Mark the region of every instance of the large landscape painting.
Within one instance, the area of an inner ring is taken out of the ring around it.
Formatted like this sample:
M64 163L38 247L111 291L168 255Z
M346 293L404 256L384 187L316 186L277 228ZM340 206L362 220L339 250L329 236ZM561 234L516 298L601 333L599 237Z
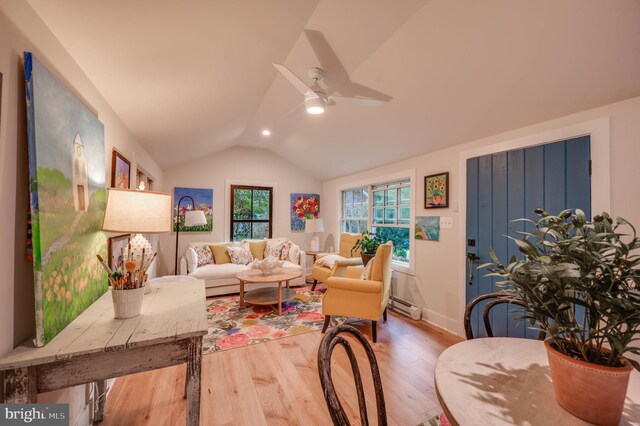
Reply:
M100 230L105 208L105 174L104 129L102 124L90 110L79 100L29 52L24 52L25 65L30 187L36 314L36 345L43 346L107 290L107 282L105 274L95 257L97 253L106 255L106 236Z

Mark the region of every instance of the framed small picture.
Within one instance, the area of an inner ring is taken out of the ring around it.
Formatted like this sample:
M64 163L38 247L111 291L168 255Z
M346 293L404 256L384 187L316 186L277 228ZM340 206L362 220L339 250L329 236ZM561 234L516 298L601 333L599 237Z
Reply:
M123 261L122 257L122 253L127 251L131 237L130 233L114 237L110 237L108 240L108 259L107 263L112 270L114 270L118 264L118 263Z
M424 208L445 208L449 207L449 171L437 174L431 175L425 177L424 194Z
M111 187L116 188L130 189L130 180L131 164L129 160L128 160L118 152L115 150L113 150L112 160L111 181Z

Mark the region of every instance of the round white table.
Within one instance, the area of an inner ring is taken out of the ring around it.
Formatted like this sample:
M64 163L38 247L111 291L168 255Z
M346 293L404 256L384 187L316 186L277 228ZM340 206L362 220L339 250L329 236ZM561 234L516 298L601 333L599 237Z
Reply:
M435 382L437 394L443 409L452 425L471 425L566 426L590 424L568 413L556 403L551 383L546 352L542 341L516 338L479 338L459 343L445 350L438 359L435 369ZM624 413L621 425L640 425L640 373L634 370L631 374Z

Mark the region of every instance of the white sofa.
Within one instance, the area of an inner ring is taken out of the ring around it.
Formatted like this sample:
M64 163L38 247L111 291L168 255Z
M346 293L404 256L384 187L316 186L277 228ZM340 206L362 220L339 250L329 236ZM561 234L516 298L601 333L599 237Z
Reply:
M209 264L194 268L190 270L185 256L182 256L180 262L180 274L184 275L205 281L206 293L207 297L226 294L239 293L239 282L236 276L238 273L248 269L248 265L240 265L231 263L215 264ZM283 267L299 269L302 271L302 276L290 281L290 286L300 286L306 284L306 253L300 249L299 254L299 259L297 263L293 263L288 260L284 261ZM188 247L219 244L219 242L191 242ZM252 285L248 284L248 289L245 285L245 291L252 289ZM262 288L271 284L260 284ZM299 247L292 242L292 247Z

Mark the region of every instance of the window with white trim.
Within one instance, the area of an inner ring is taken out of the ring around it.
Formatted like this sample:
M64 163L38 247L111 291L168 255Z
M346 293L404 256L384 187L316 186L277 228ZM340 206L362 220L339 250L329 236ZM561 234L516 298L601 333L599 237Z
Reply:
M395 182L382 185L376 185L371 188L372 200L372 218L371 231L380 236L383 241L393 241L394 245L393 260L398 262L409 263L410 235L411 201L411 189L410 180Z
M342 191L342 232L360 233L368 229L380 236L383 241L393 241L394 245L393 261L403 263L409 263L410 257L410 246L411 192L411 183L409 179L395 182Z
M360 233L368 229L368 215L369 211L368 204L368 196L369 190L368 186L363 188L360 188L343 191L342 196L342 224L341 228L343 232L352 233Z

